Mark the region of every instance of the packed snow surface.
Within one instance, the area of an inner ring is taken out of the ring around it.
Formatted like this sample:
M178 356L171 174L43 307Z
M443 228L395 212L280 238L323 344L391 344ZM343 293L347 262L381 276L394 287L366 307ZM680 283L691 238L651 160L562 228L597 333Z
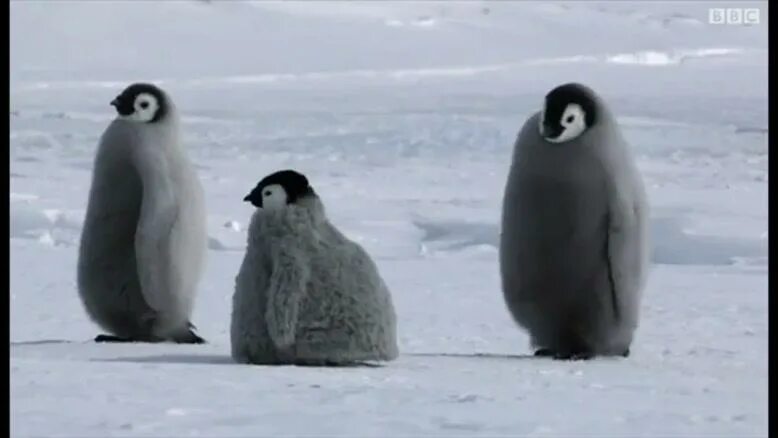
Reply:
M739 7L761 8L759 25L709 25L708 8L732 6L713 2L219 2L201 1L61 2L11 1L10 204L11 433L18 436L767 436L767 152L767 3L738 2ZM641 324L629 358L566 362L532 358L527 336L509 317L500 291L497 256L501 200L515 135L551 87L569 81L586 82L610 102L636 155L651 198L652 266L643 304ZM154 81L169 91L183 114L185 142L206 190L209 228L208 263L193 319L208 345L98 345L91 341L100 331L85 315L75 288L75 263L96 144L114 114L108 103L130 82ZM341 368L264 367L233 364L229 356L229 316L235 276L242 259L252 207L241 199L263 176L286 167L305 173L321 196L332 222L371 253L392 291L398 315L401 357L381 366Z

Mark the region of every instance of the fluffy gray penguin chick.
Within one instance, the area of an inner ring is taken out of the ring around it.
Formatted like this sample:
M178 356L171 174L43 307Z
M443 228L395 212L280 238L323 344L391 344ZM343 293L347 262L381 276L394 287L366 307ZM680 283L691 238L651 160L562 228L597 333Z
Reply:
M152 84L137 83L129 86L111 102L118 114L101 137L96 155L85 220L80 242L77 271L77 280L79 295L90 318L110 334L97 336L97 342L154 342L203 343L203 339L194 333L190 318L194 305L196 290L204 263L207 236L203 193L198 177L181 144L177 111L167 93Z
M530 117L521 130L516 141L503 201L500 259L502 287L507 307L517 323L528 331L537 355L565 359L585 359L600 355L627 356L638 324L640 302L648 268L647 220L648 208L643 183L629 148L613 116L603 101L589 87L571 82L555 88L546 95L544 109Z
M396 317L391 295L374 262L362 247L346 238L327 219L323 205L304 175L291 170L283 170L263 178L244 200L257 207L248 230L247 250L236 280L231 319L231 351L233 359L240 363L275 364L341 365L357 362L394 360L398 355Z

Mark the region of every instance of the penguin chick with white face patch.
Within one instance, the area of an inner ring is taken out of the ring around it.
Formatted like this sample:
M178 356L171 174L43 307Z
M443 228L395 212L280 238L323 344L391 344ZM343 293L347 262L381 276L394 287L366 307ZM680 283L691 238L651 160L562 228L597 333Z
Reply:
M607 106L590 88L572 83L557 87L546 95L543 110L529 118L517 137L503 202L500 259L502 286L506 303L514 319L529 332L536 354L562 359L589 358L599 355L627 355L638 323L640 301L648 267L647 217L648 207L643 183L628 146Z
M152 84L137 83L129 86L111 102L118 114L101 137L96 156L86 215L79 250L77 280L79 294L89 316L110 334L96 337L97 342L156 342L203 343L203 339L196 335L189 320L193 309L196 290L204 262L206 245L205 212L202 187L181 143L178 116L173 102L165 92Z
M258 183L256 187L244 198L244 201L249 202L257 208L262 208L266 210L279 210L290 204L295 204L300 198L308 196L315 196L314 192L305 176L292 170L284 170L272 174L266 177Z
M275 364L340 365L365 361L389 361L398 357L396 317L390 292L382 279L374 262L361 246L349 240L328 221L322 203L304 175L291 170L284 170L264 177L244 200L257 207L249 226L247 251L236 279L231 320L231 350L233 358L240 363Z
M589 96L588 91L577 84L567 84L558 87L546 96L543 109L540 113L540 134L548 141L554 143L560 143L572 140L578 137L589 127L595 125L597 117L594 100Z

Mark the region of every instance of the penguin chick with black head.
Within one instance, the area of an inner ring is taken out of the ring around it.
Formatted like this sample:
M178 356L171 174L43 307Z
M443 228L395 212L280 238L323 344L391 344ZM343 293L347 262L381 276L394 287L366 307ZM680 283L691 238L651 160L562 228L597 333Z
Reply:
M282 170L266 177L243 199L257 208L249 225L247 250L236 279L231 320L231 354L239 363L274 364L339 365L367 361L389 361L398 357L396 316L390 292L382 279L374 262L361 246L347 238L332 225L326 217L323 205L305 176L293 170Z
M205 258L206 238L204 199L200 182L181 142L178 115L174 104L168 94L153 84L136 83L128 87L111 102L118 114L100 138L95 161L85 220L80 242L77 272L78 291L88 316L110 334L96 336L97 342L153 342L204 343L203 339L194 333L190 318L194 304L196 291Z
M296 204L299 199L309 196L316 196L306 177L303 175L292 170L283 170L265 177L244 199L245 202L249 202L254 206L258 208L263 208L267 210L279 210L290 204Z
M648 268L647 220L648 208L644 187L630 150L613 116L602 99L585 85L570 83L555 88L546 95L543 109L524 124L515 143L513 157L503 200L500 264L503 293L509 310L516 322L528 331L537 355L565 359L585 359L597 356L627 356L638 324L640 302Z

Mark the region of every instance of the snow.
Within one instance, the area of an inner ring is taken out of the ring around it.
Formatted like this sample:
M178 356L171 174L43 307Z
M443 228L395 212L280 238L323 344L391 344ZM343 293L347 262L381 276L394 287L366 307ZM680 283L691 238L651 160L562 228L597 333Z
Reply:
M761 8L762 24L751 26L708 25L708 3L692 2L108 2L11 2L10 209L11 426L13 436L500 436L767 436L767 2L738 2L738 6ZM645 295L641 324L630 358L565 363L532 358L526 334L514 325L501 299L497 259L500 204L515 134L552 86L572 79L592 85L610 102L635 150L652 203L652 269ZM206 189L209 229L208 261L193 320L208 345L98 345L90 341L100 330L88 320L75 290L75 264L95 145L113 114L108 102L129 82L153 79L171 92L183 114L186 143ZM251 207L241 200L263 175L289 167L307 174L336 226L371 252L391 289L399 317L401 358L384 366L343 368L263 367L233 364L229 356L229 316L235 276L242 259Z

